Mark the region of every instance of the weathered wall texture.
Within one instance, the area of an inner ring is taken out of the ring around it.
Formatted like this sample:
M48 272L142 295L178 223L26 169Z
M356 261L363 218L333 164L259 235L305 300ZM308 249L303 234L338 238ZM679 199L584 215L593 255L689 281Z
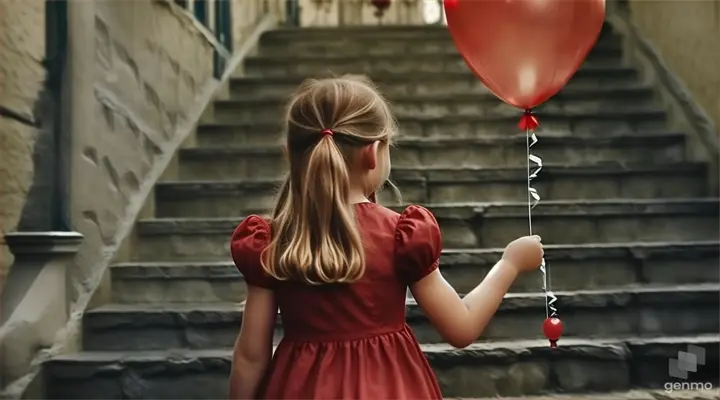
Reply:
M673 71L684 81L694 98L716 123L720 125L720 0L630 0L630 17L646 38L650 40Z
M232 17L232 29L233 45L235 49L246 40L248 35L252 32L259 21L259 17L265 13L264 9L267 5L267 12L284 19L284 1L271 0L266 3L262 0L230 0L232 3L231 7ZM214 17L214 9L210 6L209 15Z
M212 79L212 47L190 18L169 1L94 1L94 13L87 10L92 6L83 1L79 6L86 15L81 26L70 25L78 31L71 40L73 63L72 69L73 89L72 94L71 215L74 227L86 237L74 266L75 298L93 290L107 263L107 255L115 251L128 225L134 217L129 212L144 201L140 189L163 153L175 151L170 145L178 133L177 126L187 120L189 108L196 106L196 96Z
M18 224L30 190L34 176L33 153L39 130L35 127L37 119L35 115L36 102L41 93L45 76L45 71L41 64L45 50L44 0L1 0L0 5L0 108L2 112L0 116L0 291L12 259L3 239L3 233L15 230Z
M168 0L125 1L121 0L71 0L67 4L68 34L67 68L62 97L62 165L68 170L69 182L62 188L69 196L70 227L85 236L79 252L68 268L73 286L68 296L71 303L71 318L65 329L50 333L55 342L48 352L34 353L48 341L21 343L26 337L15 337L19 349L45 358L52 354L73 350L79 341L80 318L97 288L101 292L108 265L118 253L153 185L177 149L217 85L212 75L213 47L191 16ZM53 139L53 105L48 106L46 71L42 64L45 54L45 0L0 0L0 146L0 227L2 232L13 230L52 230L50 218L44 217L52 207L44 201L53 190L53 165L43 161L49 153L54 160L53 143L47 143L46 137ZM36 375L37 368L11 374L20 386ZM4 275L10 262L6 249L2 248L0 277ZM34 295L43 296L42 289Z

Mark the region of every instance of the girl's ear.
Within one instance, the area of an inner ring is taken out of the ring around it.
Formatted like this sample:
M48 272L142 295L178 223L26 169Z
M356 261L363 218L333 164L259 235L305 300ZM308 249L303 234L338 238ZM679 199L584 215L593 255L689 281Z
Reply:
M376 168L377 164L377 154L379 141L376 141L371 144L364 146L361 151L360 158L361 166L365 169L372 170Z

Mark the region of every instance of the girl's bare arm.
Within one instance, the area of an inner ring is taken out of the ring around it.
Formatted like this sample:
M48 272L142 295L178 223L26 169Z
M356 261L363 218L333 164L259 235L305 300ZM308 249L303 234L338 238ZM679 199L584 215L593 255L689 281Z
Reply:
M480 284L462 299L443 277L438 269L411 286L411 290L418 304L441 335L448 343L457 348L463 348L474 342L482 333L496 311L510 287L518 275L517 269L504 260L500 260Z
M272 340L277 314L277 305L273 291L256 286L248 285L248 291L240 333L234 347L232 365L229 386L229 399L250 399L255 398L260 383L264 377L272 356Z
M527 236L511 242L506 248L502 258L491 270L480 284L462 299L443 277L438 269L410 286L412 292L419 305L438 331L449 344L459 348L467 347L480 336L499 307L504 297L519 274L523 272L536 269L541 263L544 252L538 236Z

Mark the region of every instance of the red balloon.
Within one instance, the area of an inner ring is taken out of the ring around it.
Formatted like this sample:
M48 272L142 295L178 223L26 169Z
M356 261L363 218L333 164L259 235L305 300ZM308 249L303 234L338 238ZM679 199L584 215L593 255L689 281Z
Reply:
M555 317L546 318L543 324L542 328L543 332L546 337L550 341L551 347L556 347L558 341L562 335L563 331L563 323L559 318Z
M546 101L560 90L578 69L597 40L603 25L605 14L605 0L455 0L445 1L445 10L449 30L457 48L471 69L492 93L510 105L523 109L530 109Z

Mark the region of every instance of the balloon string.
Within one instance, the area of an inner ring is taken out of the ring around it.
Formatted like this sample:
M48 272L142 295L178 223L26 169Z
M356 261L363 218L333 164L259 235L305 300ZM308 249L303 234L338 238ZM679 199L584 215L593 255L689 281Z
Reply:
M537 125L537 121L532 115L531 111L527 110L520 125L525 128L526 138L527 172L528 214L528 224L530 235L533 235L532 218L532 209L540 202L540 196L536 189L532 187L532 180L537 177L542 168L542 159L538 156L531 153L531 149L538 141L537 137L534 130ZM557 309L555 305L557 298L551 289L550 278L545 259L542 257L540 269L542 276L542 287L545 294L545 302L546 318L557 317ZM536 164L534 170L532 164Z
M531 213L533 206L533 189L531 185L531 162L530 155L531 157L530 148L531 147L530 140L531 132L530 128L526 128L526 147L527 169L527 196L528 218L529 233L532 237L533 233L532 224L532 217Z

